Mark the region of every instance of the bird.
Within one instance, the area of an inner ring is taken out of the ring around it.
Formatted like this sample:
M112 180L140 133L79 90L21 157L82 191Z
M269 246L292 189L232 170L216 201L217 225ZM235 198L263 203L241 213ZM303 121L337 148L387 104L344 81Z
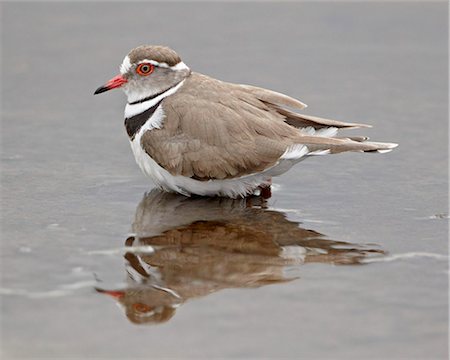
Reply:
M125 57L120 67L120 74L95 90L95 95L120 87L127 96L124 122L134 156L139 167L160 189L185 195L214 196L236 198L250 196L270 187L274 176L278 176L289 170L292 166L309 157L350 151L386 153L398 145L393 143L371 142L364 136L342 137L336 136L339 129L370 127L370 125L345 122L301 114L297 111L306 108L306 104L285 94L254 86L226 82L192 71L171 48L160 45L141 45L131 50Z

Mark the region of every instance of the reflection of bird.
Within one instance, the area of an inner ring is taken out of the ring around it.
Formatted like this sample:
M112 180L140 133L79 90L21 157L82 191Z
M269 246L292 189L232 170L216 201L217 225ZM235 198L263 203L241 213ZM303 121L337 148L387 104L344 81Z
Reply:
M270 185L271 178L287 171L296 163L309 156L350 151L367 152L389 152L397 144L368 142L366 137L335 138L338 129L368 126L308 116L291 111L287 107L300 110L306 107L302 102L276 92L260 88L223 82L191 71L173 50L162 46L141 46L132 50L125 58L120 69L121 74L96 90L96 94L121 86L129 99L125 109L125 125L137 163L143 171L162 189L183 194L214 195L237 197L253 193L256 188Z
M289 281L297 277L288 271L299 264L314 262L337 264L359 264L361 260L372 254L383 254L381 249L325 239L321 233L299 227L299 223L288 220L283 213L265 208L265 201L261 198L252 198L237 200L218 198L187 198L174 194L154 190L145 196L137 208L133 228L136 235L127 239L126 244L130 250L125 255L129 277L129 287L121 290L98 290L116 298L124 307L128 318L135 323L157 323L166 321L173 316L177 307L188 299L207 295L225 288L252 288L274 283Z

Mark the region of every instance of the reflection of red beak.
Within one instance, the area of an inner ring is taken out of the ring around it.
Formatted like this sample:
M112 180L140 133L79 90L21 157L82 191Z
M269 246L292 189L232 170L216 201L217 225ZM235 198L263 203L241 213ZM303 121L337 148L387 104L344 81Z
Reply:
M117 75L106 83L105 85L99 87L94 93L95 94L93 95L102 93L104 92L121 86L128 81L121 75Z
M116 299L119 299L123 297L125 293L124 294L124 291L115 290L117 291L111 290L106 290L98 288L95 288L96 291L103 294L106 294Z

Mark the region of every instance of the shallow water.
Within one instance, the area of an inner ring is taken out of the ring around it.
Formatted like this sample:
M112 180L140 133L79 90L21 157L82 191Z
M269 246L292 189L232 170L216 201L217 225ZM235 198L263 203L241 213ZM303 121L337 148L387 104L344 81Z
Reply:
M113 358L210 357L379 358L448 358L448 294L447 11L446 3L259 3L166 3L2 3L2 158L1 345L4 358L108 357ZM174 47L194 70L225 80L253 84L285 92L310 104L306 113L374 125L363 133L375 140L399 142L399 148L387 155L349 154L316 158L303 162L276 181L270 200L189 199L156 191L135 165L122 124L124 95L117 91L93 98L92 91L115 74L126 51L140 43L163 43Z

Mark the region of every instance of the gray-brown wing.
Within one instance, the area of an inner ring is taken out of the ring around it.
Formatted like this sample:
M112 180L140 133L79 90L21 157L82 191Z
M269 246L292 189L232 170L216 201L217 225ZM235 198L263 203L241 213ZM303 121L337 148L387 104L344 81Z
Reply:
M307 105L298 100L283 94L270 90L247 85L238 85L247 93L252 95L257 99L264 103L268 108L276 112L282 116L288 124L298 128L311 126L317 129L325 127L348 128L371 127L371 125L344 122L335 120L322 118L314 116L296 113L286 108L291 108L301 110L307 107Z
M238 177L262 171L274 165L292 142L289 135L290 126L285 132L285 136L267 119L261 118L262 110L253 109L249 103L238 110L219 102L215 102L189 95L185 95L164 104L165 119L163 128L145 132L141 141L146 152L161 166L174 175L182 175L200 180L223 179Z

